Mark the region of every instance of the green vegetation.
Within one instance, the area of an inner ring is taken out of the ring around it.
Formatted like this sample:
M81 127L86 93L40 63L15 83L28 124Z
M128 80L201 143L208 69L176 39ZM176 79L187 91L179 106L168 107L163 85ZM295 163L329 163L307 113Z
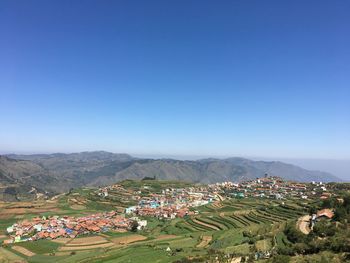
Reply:
M26 249L36 255L27 256L16 250L10 245L2 247L3 253L8 253L13 258L21 258L30 262L142 262L212 262L218 257L223 263L228 261L227 254L231 257L241 257L247 262L251 262L256 255L262 255L266 252L271 253L269 258L259 258L258 262L346 262L350 257L350 226L350 196L343 192L340 198L331 198L324 201L312 200L302 201L298 199L284 200L276 200L257 198L227 199L191 209L200 213L171 220L160 219L152 217L141 217L147 220L148 224L146 229L134 233L106 232L97 235L104 240L97 244L107 245L100 246L93 244L79 244L70 249L64 250L70 245L47 240L17 243L15 245ZM129 198L133 191L140 191L146 195L150 193L159 193L163 190L170 187L176 188L189 186L189 183L160 181L145 178L141 181L126 180L121 183L128 191L109 191L108 198L96 195L96 189L90 188L75 189L57 199L55 204L57 209L53 211L40 208L39 213L29 211L24 215L12 215L0 221L0 226L2 231L20 218L28 218L38 215L46 215L63 214L79 216L100 211L120 209L137 202ZM316 211L323 208L329 208L334 210L335 215L332 220L319 220L309 235L302 234L297 228L297 219L312 211ZM123 244L120 240L132 237L141 236L139 240ZM207 242L202 242L205 237L209 237Z
M276 236L276 242L277 252L279 255L290 256L294 256L299 255L296 262L311 262L310 260L320 260L312 262L330 262L328 260L333 257L335 258L339 258L340 262L344 262L350 258L350 229L349 225L350 213L350 194L345 194L337 199L333 198L328 199L315 203L310 207L309 211L316 211L322 208L334 209L336 215L331 219L323 219L317 220L310 234L306 235L302 233L297 229L294 221L290 222L285 228L283 233L278 233ZM329 254L324 254L324 252L332 253L330 257ZM304 255L303 257L299 256Z
M16 245L23 247L37 254L48 254L56 252L57 250L61 245L55 242L53 242L49 240L39 240L35 242L25 242L17 243Z

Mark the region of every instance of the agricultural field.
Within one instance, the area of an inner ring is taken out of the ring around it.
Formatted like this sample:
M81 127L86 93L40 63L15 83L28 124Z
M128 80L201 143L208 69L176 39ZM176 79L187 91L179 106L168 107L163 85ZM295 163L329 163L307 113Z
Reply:
M276 243L283 244L288 241L281 233L280 229L289 221L294 220L305 213L304 208L292 201L279 201L264 199L229 199L194 208L199 212L192 216L170 220L161 220L153 217L143 218L149 221L146 229L135 232L109 232L71 238L60 238L53 240L42 240L31 242L24 242L3 246L0 251L0 262L11 262L15 260L19 262L161 262L173 262L180 261L186 258L199 259L210 257L207 251L215 251L219 253L234 255L238 257L246 256L253 251L272 250ZM82 215L100 211L121 210L126 204L121 201L116 202L112 200L124 200L128 193L110 193L111 198L95 200L93 189L86 188L77 190L50 200L30 204L4 204L0 206L2 210L0 224L2 237L6 227L20 218L28 218L38 215ZM164 186L155 183L149 191L160 191ZM141 186L131 182L126 183L136 189Z

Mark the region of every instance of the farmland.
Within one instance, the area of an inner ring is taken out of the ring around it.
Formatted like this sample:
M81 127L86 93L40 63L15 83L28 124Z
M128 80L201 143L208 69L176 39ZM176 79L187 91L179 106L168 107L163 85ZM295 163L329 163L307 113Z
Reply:
M221 212L221 208L216 209L210 205L211 212L204 212L199 215L183 219L177 219L173 221L160 221L156 219L150 219L151 223L149 228L136 234L126 233L111 233L95 235L91 237L81 237L70 240L42 240L34 242L25 242L19 243L15 246L25 248L25 251L16 249L12 246L3 248L29 262L46 262L50 260L56 262L72 262L76 261L87 262L97 262L104 261L123 262L131 249L139 255L130 262L144 262L145 258L151 261L154 257L161 262L170 262L193 254L199 257L206 254L207 250L211 248L224 252L236 253L238 255L244 255L249 252L252 245L248 245L248 239L243 232L248 231L256 232L263 236L273 232L278 226L294 216L295 211L272 204L266 203L269 208L265 211L259 210L250 200L244 201L240 199L237 203L233 201L225 203L225 212ZM280 210L284 213L277 218L272 215ZM165 251L169 247L172 252ZM238 205L243 209L237 210Z
M307 209L314 201L302 201L294 199L277 200L273 199L247 197L249 198L226 198L222 201L218 200L205 205L191 208L190 210L196 212L180 218L169 219L147 216L140 218L149 222L146 227L135 232L131 231L121 232L111 230L106 232L93 233L69 238L46 239L35 241L3 245L0 251L0 262L10 262L14 260L25 262L172 262L180 262L185 259L192 260L210 260L219 256L224 263L228 256L233 260L237 258L247 258L256 253L274 252L277 248L290 246L290 242L283 232L286 225L307 214ZM165 182L148 182L146 189L140 182L126 181L124 187L128 191L109 191L108 198L98 197L94 188L85 188L74 190L69 193L51 199L34 202L30 205L22 203L2 203L0 224L1 228L0 237L4 241L6 226L22 219L29 219L36 216L64 215L75 216L82 216L94 213L115 210L121 212L127 207L136 203L130 196L131 192L140 189L145 189L142 195L161 191L170 185L176 188L176 183L172 182L167 185ZM182 183L177 187L185 187L188 183Z

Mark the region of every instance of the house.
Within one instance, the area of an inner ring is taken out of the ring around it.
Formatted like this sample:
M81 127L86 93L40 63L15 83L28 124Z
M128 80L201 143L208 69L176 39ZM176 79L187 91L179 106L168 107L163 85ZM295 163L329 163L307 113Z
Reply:
M275 199L279 199L277 200L282 199L282 195L280 193L276 193L275 195Z
M9 232L9 234L12 233L14 231L14 227L12 226L6 228L8 229L6 230L8 234Z
M129 207L125 209L125 213L128 214L134 213L137 209L137 207L136 206L132 206L130 207Z
M238 193L236 197L239 198L244 198L244 196L245 198L244 193L240 193L242 192Z
M13 242L13 240L11 239L6 239L8 240L4 240L3 243L4 244L12 244Z
M139 220L137 221L138 225L137 230L141 230L147 226L147 220Z
M316 217L317 220L325 218L326 219L332 219L334 215L334 212L330 209L323 209L319 211L318 210Z

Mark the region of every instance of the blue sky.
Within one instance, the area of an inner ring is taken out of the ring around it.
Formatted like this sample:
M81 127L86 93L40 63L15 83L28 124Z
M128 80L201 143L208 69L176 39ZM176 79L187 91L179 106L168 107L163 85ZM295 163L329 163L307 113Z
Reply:
M69 152L89 150L104 150L134 154L220 156L258 156L288 158L311 158L350 159L350 1L118 1L5 1L0 1L0 109L1 113L0 150L4 152Z

